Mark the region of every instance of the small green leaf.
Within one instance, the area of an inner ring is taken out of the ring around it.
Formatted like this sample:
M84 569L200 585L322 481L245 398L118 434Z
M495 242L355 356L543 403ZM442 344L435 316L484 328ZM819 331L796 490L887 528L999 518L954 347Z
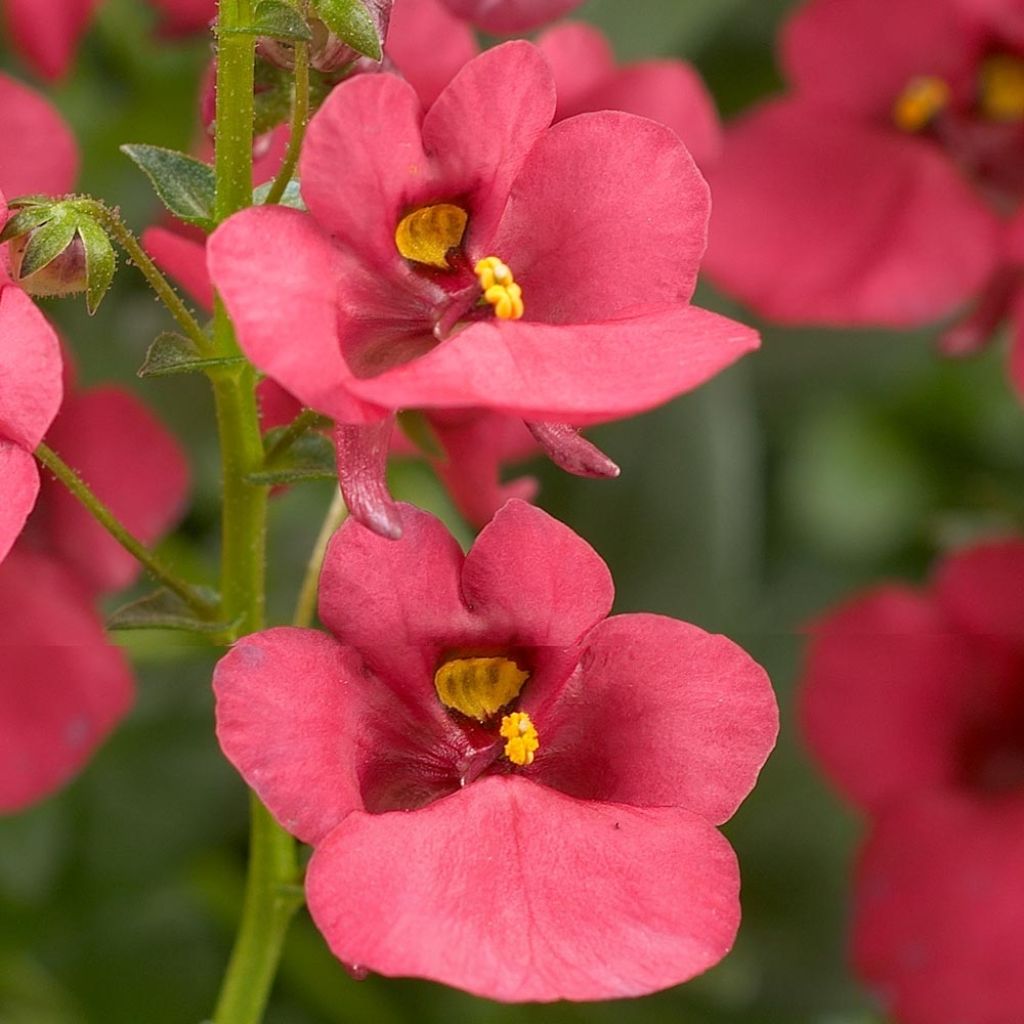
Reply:
M246 479L250 484L274 486L312 480L337 479L337 470L333 445L326 437L318 433L310 433L297 439L278 457L264 464L264 468L248 475ZM272 447L275 439L284 428L267 432L265 443L268 448Z
M234 624L221 621L213 621L199 617L180 597L164 587L154 592L127 604L114 611L107 621L107 628L114 630L159 629L180 630L205 634L214 634L229 631ZM217 596L205 588L196 588L196 593L214 604Z
M190 339L173 332L164 332L155 339L148 349L144 362L137 372L138 377L152 377L197 372L204 372L211 368L220 366L237 365L245 361L241 356L221 357L210 357L201 355Z
M56 201L54 197L42 194L30 194L7 200L7 205L9 209L21 209L38 206L45 206L49 207L62 201L58 199Z
M87 309L90 315L94 314L110 287L114 277L117 263L115 251L104 229L91 218L83 218L78 225L78 232L82 239L85 251L87 288L86 293Z
M307 208L301 195L299 181L293 178L286 186L278 204L306 212ZM253 200L254 205L264 205L274 182L267 182L254 189Z
M259 0L255 7L254 18L254 28L255 34L281 40L309 42L313 39L307 22L295 8L284 0Z
M360 53L374 60L382 60L382 46L376 25L363 0L312 0L317 14L334 35Z
M9 219L0 234L0 242L6 242L26 234L45 223L53 217L53 211L48 205L33 205L21 209Z
M34 230L24 252L18 273L19 278L27 278L44 268L65 251L72 242L78 230L76 219L65 214L55 214L43 224Z
M168 210L181 220L209 231L214 228L215 174L212 167L183 153L151 145L130 144L119 147L149 178L157 194Z

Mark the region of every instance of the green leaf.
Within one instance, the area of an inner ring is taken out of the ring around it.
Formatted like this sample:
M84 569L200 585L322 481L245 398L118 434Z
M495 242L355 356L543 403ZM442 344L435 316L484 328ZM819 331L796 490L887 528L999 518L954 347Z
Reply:
M178 630L206 634L222 633L231 629L236 624L222 621L213 621L199 617L180 597L164 587L154 592L127 604L114 611L107 621L107 628L113 630L162 629ZM196 593L213 603L217 596L206 588L196 588Z
M153 145L129 144L119 147L149 178L157 194L168 210L181 220L210 231L214 228L215 174L212 167L183 153Z
M312 480L337 479L337 470L333 445L326 437L318 433L310 433L297 439L278 457L266 463L263 469L249 474L246 478L249 483L274 486ZM272 447L275 439L284 428L278 428L267 433L265 443L268 448Z
M26 207L21 209L9 219L0 234L0 242L6 242L26 234L45 223L53 217L54 210L47 205L40 204Z
M296 9L284 0L259 0L254 11L254 30L256 34L281 40L311 42L312 34L306 21Z
M382 46L374 20L362 0L313 0L313 6L317 14L332 33L359 53L378 61L382 59Z
M302 211L308 210L301 195L299 181L293 178L286 186L278 204ZM273 183L272 181L259 186L253 191L253 205L264 205Z
M44 268L68 248L77 233L78 228L75 217L57 213L34 231L25 249L18 274L19 278L27 278Z
M117 266L116 253L104 229L92 219L83 218L78 226L78 232L82 239L85 251L86 269L86 299L87 309L90 315L95 313L111 285Z
M208 357L200 354L191 340L175 332L164 332L155 339L148 349L144 362L137 372L138 377L166 376L185 373L204 372L211 368L220 366L237 365L245 361L241 356L221 357Z

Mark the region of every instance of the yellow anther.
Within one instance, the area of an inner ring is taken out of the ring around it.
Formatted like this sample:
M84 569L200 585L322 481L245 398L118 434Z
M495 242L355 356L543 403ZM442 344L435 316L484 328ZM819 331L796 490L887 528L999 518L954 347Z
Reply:
M521 287L515 281L511 269L500 259L492 256L484 258L477 262L474 269L483 293L484 300L494 308L495 315L500 319L507 320L521 319L524 314L524 306Z
M469 657L453 659L443 663L435 672L434 683L439 698L444 705L482 723L493 717L495 713L517 698L530 675L510 659L502 657Z
M504 750L505 755L514 765L525 766L531 764L540 745L537 731L527 713L516 712L503 717L500 729L500 735L507 740Z
M991 120L1002 121L1013 121L1024 120L1024 59L1007 54L990 56L981 66L979 86L979 104L983 115Z
M395 231L395 243L400 255L411 261L443 270L452 269L447 259L448 253L460 245L466 229L468 215L462 208L453 204L441 203L414 210L401 219Z
M943 111L949 103L951 94L948 84L941 78L934 76L923 76L912 79L897 99L892 108L892 119L900 130L911 133L920 131L927 127L934 117Z

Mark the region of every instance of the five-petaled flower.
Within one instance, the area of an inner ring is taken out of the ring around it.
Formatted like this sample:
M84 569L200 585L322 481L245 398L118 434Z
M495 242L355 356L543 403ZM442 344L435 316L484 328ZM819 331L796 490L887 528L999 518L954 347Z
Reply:
M872 827L858 864L854 892L853 961L902 1024L1007 1024L1024 1018L1024 974L1020 969L1020 939L1024 916L1024 652L1024 540L985 543L945 559L927 590L891 585L874 589L819 620L814 629L802 695L802 718L807 739L823 767L846 796L868 813Z
M425 114L413 88L391 75L358 76L335 88L309 127L300 163L302 192L310 212L264 207L238 213L213 233L207 250L211 275L235 322L240 344L255 364L305 404L330 416L339 424L343 489L353 514L385 535L397 536L402 528L384 487L383 468L393 414L396 409L487 409L523 418L557 463L574 472L613 476L617 469L573 428L643 412L705 381L759 343L753 330L689 304L705 242L709 202L706 184L674 131L637 116L607 111L576 116L551 126L556 100L552 75L542 53L529 43L515 41L488 51L464 66Z
M787 23L780 52L790 91L757 107L727 131L723 162L712 174L715 208L706 267L716 281L767 317L792 323L914 325L936 321L974 300L972 308L946 331L941 344L950 354L972 352L987 342L1006 318L1013 321L1016 334L1010 376L1024 390L1024 54L1020 3L984 0L811 0Z
M467 556L434 517L405 505L405 536L389 542L350 519L331 542L320 583L320 616L332 634L298 628L276 628L243 638L216 668L217 726L221 747L284 827L316 847L306 876L310 912L339 959L382 973L432 978L499 1000L593 999L646 993L683 981L715 964L730 948L739 921L738 874L734 854L715 826L727 820L750 789L775 740L778 713L766 673L732 642L670 618L643 614L607 617L614 593L607 567L585 542L539 509L512 500L482 532Z

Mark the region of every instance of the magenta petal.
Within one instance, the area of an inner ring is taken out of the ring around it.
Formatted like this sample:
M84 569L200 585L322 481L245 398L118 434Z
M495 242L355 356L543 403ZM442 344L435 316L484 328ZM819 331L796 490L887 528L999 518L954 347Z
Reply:
M1018 796L1002 801L979 801L938 795L893 807L876 821L858 866L854 897L853 958L857 970L877 991L894 1018L905 1024L1005 1024L1024 1019L1024 973L1020 969L1020 939L1024 918L1024 801Z
M525 645L566 647L574 644L609 612L615 593L610 571L594 549L568 527L541 510L522 501L509 501L481 532L465 560L462 572L462 594L467 605L497 632Z
M766 105L737 122L727 135L723 158L712 176L715 206L706 266L714 281L766 317L797 323L912 325L934 320L956 308L980 288L991 273L998 254L998 223L950 162L926 142L842 120L809 103L783 101Z
M23 527L28 516L35 504L40 484L34 456L22 448L0 438L0 563L4 560Z
M631 317L690 300L705 245L710 204L707 185L677 135L665 126L622 112L606 111L581 115L555 125L534 145L514 183L491 253L473 252L472 256L497 255L509 265L522 287L527 318L553 324L594 322Z
M181 285L204 310L212 311L214 302L214 289L207 269L206 248L203 243L178 232L159 227L151 227L142 233L143 246L159 268Z
M425 109L430 106L455 74L480 51L472 30L462 21L454 17L440 0L402 0L393 8L388 30L385 50L387 55L404 77L416 90Z
M190 33L207 29L216 16L216 0L151 0L160 11L162 16L162 29L166 34L174 35Z
M548 705L542 696L535 707L528 691L524 703L540 734L541 747L531 772L534 779L581 799L606 800L645 806L678 806L720 824L728 819L753 787L758 774L773 747L778 729L778 710L767 674L741 649L723 636L710 635L690 624L651 614L616 616L596 626L586 637L578 671Z
M491 777L474 782L465 790L411 814L351 815L317 847L307 873L307 897L314 920L338 958L388 976L408 975L441 981L481 996L507 1002L602 999L645 994L685 981L719 961L730 949L739 920L738 871L733 852L723 837L702 818L674 809L640 810L631 807L577 801L520 779Z
M28 297L17 287L0 283L0 438L9 439L31 451L38 445L57 412L62 398L62 363L59 342L53 329Z
M371 379L352 380L351 390L368 401L392 408L488 408L535 421L560 421L583 425L621 418L652 408L705 382L760 343L755 330L696 307L685 307L615 322L560 326L527 321L478 323L467 328L421 358Z
M402 536L401 517L388 489L386 475L388 453L394 418L388 417L374 424L362 425L338 424L333 433L336 452L340 488L350 514L359 522L380 536L394 540Z
M461 598L460 579L464 558L459 545L440 521L411 505L399 505L403 532L400 540L387 540L349 518L332 538L320 577L319 614L325 626L343 643L358 648L383 677L392 682L400 678L421 682L431 695L435 664L443 645L470 629L470 618Z
M15 812L55 791L77 773L117 721L128 711L133 695L133 681L122 651L107 642L101 623L76 580L54 561L19 548L0 566L0 812Z
M551 423L528 423L528 429L547 455L557 466L575 475L596 478L614 478L620 475L620 468L598 448L582 436L577 428L567 424Z
M487 249L506 204L510 187L533 146L551 124L555 111L555 85L548 64L536 46L516 40L488 50L463 67L426 114L422 128L423 146L436 162L450 198L469 193L471 214L463 246L476 258L493 254Z
M826 107L887 119L895 100L914 77L936 75L960 87L973 73L983 41L981 33L971 29L970 22L956 11L956 0L854 0L814 0L803 5L789 21L782 37L782 58L789 79L803 97Z
M538 37L537 44L550 65L556 83L558 107L556 116L559 120L591 108L584 106L585 97L615 73L616 67L613 50L607 38L595 27L586 23L569 21L554 26Z
M472 22L485 31L496 34L510 34L525 31L562 16L579 5L583 0L444 0L448 7L459 17Z
M276 380L305 405L348 423L380 418L348 395L347 383L351 375L342 355L336 327L338 270L334 246L307 214L281 207L261 207L244 211L227 220L209 239L207 253L209 272L234 321L241 347L258 368Z
M57 78L66 71L72 59L79 39L86 27L98 0L5 0L6 15L12 40L16 49L28 59L38 73L47 78Z
M955 554L945 560L937 574L936 591L939 604L957 626L965 632L992 638L1000 638L1024 649L1024 542L1016 538L979 544Z
M800 711L805 738L829 777L848 798L871 811L904 794L923 791L952 782L958 770L956 743L963 723L962 709L971 688L964 683L976 674L974 651L965 638L950 631L949 622L932 601L900 586L881 587L822 618L815 626L804 672Z
M34 193L65 194L73 188L78 166L78 151L74 136L58 112L40 95L7 76L0 73L0 137L5 140L0 150L0 190L12 197Z
M432 172L421 142L420 125L423 110L413 86L390 74L355 76L334 89L310 123L303 146L300 164L303 196L316 222L328 233L343 242L375 266L389 266L400 262L393 233L406 208L422 200L418 192L430 187Z
M177 441L137 398L119 388L108 386L68 396L47 436L48 442L108 506L126 527L147 545L157 540L182 514L188 487L188 468ZM114 540L61 484L44 483L46 535L50 546L96 591L113 591L129 585L139 574L139 564Z

